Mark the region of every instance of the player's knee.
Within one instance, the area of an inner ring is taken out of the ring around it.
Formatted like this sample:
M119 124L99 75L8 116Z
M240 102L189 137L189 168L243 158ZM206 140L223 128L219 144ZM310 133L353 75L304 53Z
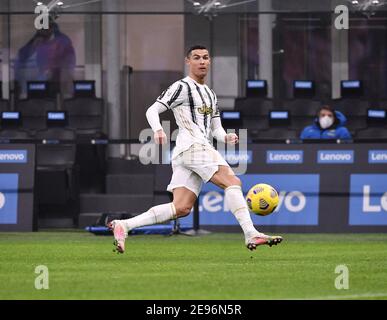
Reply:
M233 180L233 185L242 186L241 180L237 177L235 175L233 178L234 182Z
M225 188L232 186L242 186L241 180L237 177L235 176L234 176L230 177L230 178L225 185Z
M191 212L192 206L186 205L175 205L176 211L176 216L179 218L187 216Z

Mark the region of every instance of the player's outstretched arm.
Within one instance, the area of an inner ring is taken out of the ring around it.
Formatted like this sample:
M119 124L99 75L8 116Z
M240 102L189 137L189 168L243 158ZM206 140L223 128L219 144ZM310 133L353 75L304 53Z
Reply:
M239 138L238 137L235 133L226 133L221 123L220 117L213 117L211 121L211 132L213 137L218 141L229 144L234 144L238 143Z
M152 106L147 109L146 113L146 117L148 122L154 133L154 139L157 144L163 144L167 142L167 138L165 134L161 125L160 120L159 114L165 111L166 111L166 109L164 105L158 102L155 102Z

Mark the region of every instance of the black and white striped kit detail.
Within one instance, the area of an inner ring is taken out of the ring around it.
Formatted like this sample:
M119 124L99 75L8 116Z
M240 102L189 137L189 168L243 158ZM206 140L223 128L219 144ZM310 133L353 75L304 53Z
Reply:
M202 101L202 106L206 106L206 104L204 98L202 94L199 86L195 83L195 85ZM204 122L204 126L206 134L207 132L207 118L206 109L205 112L203 116Z
M171 106L174 101L176 101L180 94L182 90L183 87L180 83L178 88L172 96L170 100L167 103L169 107Z
M210 89L213 95L214 103L215 108L214 113L215 116L212 117L220 117L220 114L218 114L219 112L217 103L216 98L215 92L211 89Z
M185 83L188 89L188 94L190 106L191 116L192 116L192 120L196 125L197 123L195 111L195 107L194 102L190 85L186 82L182 80L181 82Z
M206 87L205 90L206 94L210 101L211 105L211 109L213 110L213 114L211 116L212 119L214 116L215 113L216 115L216 111L214 107L215 102L215 98L214 100L214 104L211 96L211 95L208 91Z

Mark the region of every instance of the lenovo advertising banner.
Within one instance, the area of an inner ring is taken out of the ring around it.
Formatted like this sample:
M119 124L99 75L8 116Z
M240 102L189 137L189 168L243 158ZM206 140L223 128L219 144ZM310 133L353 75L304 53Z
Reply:
M34 189L35 167L35 145L24 145L14 144L16 145L0 144L0 231L33 231L34 207Z

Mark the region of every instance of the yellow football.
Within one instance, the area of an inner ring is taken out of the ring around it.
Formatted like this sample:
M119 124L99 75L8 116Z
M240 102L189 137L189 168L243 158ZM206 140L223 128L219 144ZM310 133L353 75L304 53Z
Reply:
M277 208L279 201L279 196L277 191L270 185L261 183L252 187L249 191L246 196L246 200L250 211L256 214L261 216L265 216L271 214Z

